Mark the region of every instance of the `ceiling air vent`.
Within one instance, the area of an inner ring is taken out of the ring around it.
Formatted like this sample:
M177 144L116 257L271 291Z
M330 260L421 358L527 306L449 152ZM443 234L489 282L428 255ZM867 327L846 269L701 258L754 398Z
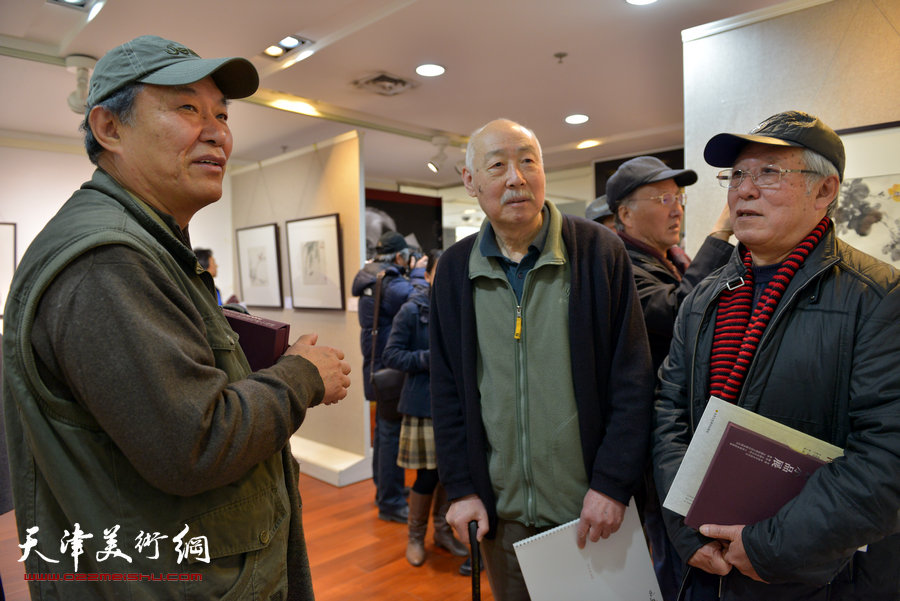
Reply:
M416 83L409 81L397 76L384 72L378 72L359 79L353 82L354 86L360 89L371 91L381 95L390 96L396 95L401 93L416 86Z

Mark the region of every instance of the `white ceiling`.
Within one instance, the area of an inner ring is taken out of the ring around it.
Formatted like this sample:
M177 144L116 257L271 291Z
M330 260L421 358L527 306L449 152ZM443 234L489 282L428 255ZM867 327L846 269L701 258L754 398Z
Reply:
M66 100L75 87L75 76L63 66L65 56L79 54L100 57L109 48L147 32L184 43L204 57L235 55L250 58L261 72L261 88L317 101L345 121L341 122L288 113L242 100L232 104L229 120L236 140L232 161L260 161L357 128L362 132L366 180L438 187L459 183L452 163L462 158L461 151L448 147L450 159L436 176L423 163L436 152L430 137L441 134L461 142L469 132L494 117L509 117L534 129L542 143L548 171L586 165L590 162L682 146L683 101L681 30L780 4L782 0L663 0L642 8L611 0L109 0L94 21L87 24L84 13L40 0L0 0L0 71L5 109L0 114L0 136L42 139L79 145L79 117L68 108ZM315 55L281 71L260 51L287 34L298 34L315 41ZM379 70L409 80L416 86L394 97L357 89L351 82ZM415 75L416 65L435 61L448 69L442 77L430 79ZM564 116L575 112L590 115L590 121L578 127L564 124ZM604 144L589 150L574 150L575 143L588 138L602 139ZM554 54L567 52L561 62Z

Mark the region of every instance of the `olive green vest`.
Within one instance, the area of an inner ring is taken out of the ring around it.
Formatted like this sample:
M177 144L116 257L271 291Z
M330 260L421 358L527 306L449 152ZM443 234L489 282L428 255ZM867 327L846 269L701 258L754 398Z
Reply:
M3 396L19 541L25 542L28 529L40 528L29 536L38 541L25 563L28 574L52 574L60 580L102 578L104 574L114 581L32 582L32 594L42 599L281 599L287 588L285 561L291 511L282 454L275 454L232 484L191 496L174 496L150 485L137 472L87 410L72 401L54 396L41 379L31 343L31 332L39 300L51 281L74 259L92 248L109 244L126 245L154 261L201 313L217 365L232 382L246 377L251 369L211 290L213 280L203 272L191 250L175 238L159 216L119 186L112 178L99 169L36 237L15 273L4 313L4 369ZM76 523L82 532L92 535L75 573L71 547L61 553L60 538L75 533ZM118 526L116 547L131 558L132 562L113 556L101 562L94 553L104 548L104 531ZM171 582L114 580L122 574L169 578L171 574L201 574L202 580ZM160 534L158 558L150 558L152 544L139 553L135 547L136 537L149 538ZM184 529L182 553L192 541L194 550L179 557L174 540ZM41 559L38 552L60 562L54 564ZM204 545L210 562L202 561Z

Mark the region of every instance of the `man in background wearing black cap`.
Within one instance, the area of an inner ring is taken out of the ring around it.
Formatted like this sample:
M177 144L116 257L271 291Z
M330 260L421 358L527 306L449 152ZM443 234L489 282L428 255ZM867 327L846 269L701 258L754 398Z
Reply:
M585 215L586 219L595 221L611 229L615 230L615 217L609 207L606 195L602 195L593 200L586 208Z
M668 352L675 320L680 304L695 285L715 269L726 263L734 247L728 242L731 232L729 212L726 205L693 261L679 247L684 211L685 187L697 182L697 173L688 169L671 169L655 156L640 156L624 162L608 180L606 186L606 197L610 210L614 212L616 227L629 255L647 329L655 375ZM650 541L654 567L665 601L675 601L682 578L681 560L669 541L661 515L661 509L652 480L652 471L648 464L644 488L637 497L645 530Z
M410 265L411 250L403 235L394 231L388 231L381 235L376 245L374 258L357 273L352 284L352 295L359 297L358 316L361 329L360 342L363 359L363 378L366 398L372 401L376 398L370 382L370 372L384 367L381 356L390 334L393 318L413 291L413 286L407 275ZM404 492L404 469L397 465L402 417L395 404L376 403L376 417L373 446L373 479L376 489L376 501L379 519L406 524L408 519L408 507ZM375 308L374 290L377 276L383 272L383 276L373 363L372 331L374 326Z
M717 177L727 192L734 232L740 242L727 265L700 283L681 306L669 354L660 371L654 439L654 470L662 499L669 489L693 432L711 394L843 448L845 454L812 473L801 492L771 517L752 524L704 524L698 531L686 526L681 516L663 510L673 543L693 568L698 589L706 581L708 593L694 598L766 601L809 599L886 601L900 598L898 513L900 505L900 276L896 269L837 240L829 214L834 210L845 163L843 143L833 130L812 115L792 110L769 118L748 135L720 134L710 139L703 154L710 165L726 168Z
M619 235L624 242L633 266L635 279L646 323L655 374L668 352L675 318L680 304L696 284L715 269L725 264L733 249L728 240L732 233L729 212L726 205L692 262L678 246L681 236L685 197L683 188L697 182L697 173L689 169L672 169L654 156L640 156L623 163L607 181L606 196L609 207L614 214Z
M95 65L84 122L86 150L98 169L36 237L16 270L4 314L4 399L19 537L34 599L312 599L312 589L301 522L297 467L288 442L311 405L334 403L346 396L350 369L339 349L315 346L316 334L302 336L273 367L253 373L218 304L212 278L191 250L187 223L199 209L218 200L233 140L227 124L227 99L252 95L259 83L253 64L242 58L204 59L179 43L144 35L111 50Z

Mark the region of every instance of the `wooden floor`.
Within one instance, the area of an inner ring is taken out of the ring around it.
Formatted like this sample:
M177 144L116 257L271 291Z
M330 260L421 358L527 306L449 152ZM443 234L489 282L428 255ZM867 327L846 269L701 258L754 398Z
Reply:
M303 518L314 586L317 601L461 601L471 599L471 578L459 575L458 568L463 560L433 546L430 525L426 546L429 558L422 567L414 568L405 560L406 525L379 520L374 502L374 487L371 480L339 488L301 474L300 487L304 507ZM29 596L23 578L23 565L17 561L22 555L17 544L13 511L0 516L0 572L7 601L29 601ZM486 578L483 574L481 584L481 600L493 601Z

